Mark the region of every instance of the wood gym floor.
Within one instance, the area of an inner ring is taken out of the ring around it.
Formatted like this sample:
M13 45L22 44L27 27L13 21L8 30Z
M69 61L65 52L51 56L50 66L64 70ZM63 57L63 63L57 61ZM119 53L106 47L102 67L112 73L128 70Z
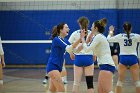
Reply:
M4 71L4 85L2 86L0 86L0 93L48 93L48 85L43 85L42 82L44 78L45 72L45 68L5 68ZM125 83L123 89L123 93L135 93L135 89L133 83L131 79L131 76L128 70ZM67 68L68 76L68 84L65 85L66 91L65 93L71 93L73 82L73 69L72 67L70 68L71 67ZM97 93L97 81L99 69L95 69L94 80L95 93ZM86 85L84 75L82 81L80 88L81 93L86 93ZM117 71L114 75L114 79L113 84L115 87L117 80Z

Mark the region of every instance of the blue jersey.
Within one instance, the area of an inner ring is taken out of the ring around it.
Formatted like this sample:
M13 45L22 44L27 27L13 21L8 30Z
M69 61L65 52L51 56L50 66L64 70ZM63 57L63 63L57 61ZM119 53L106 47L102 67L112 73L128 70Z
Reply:
M64 55L67 44L68 46L68 41L64 40L59 36L57 37L55 37L52 42L52 44L51 53L48 61L47 72L52 71L50 70L54 70L53 67L49 67L52 66L54 65L55 66L55 70L59 70L61 73L62 70L64 58Z

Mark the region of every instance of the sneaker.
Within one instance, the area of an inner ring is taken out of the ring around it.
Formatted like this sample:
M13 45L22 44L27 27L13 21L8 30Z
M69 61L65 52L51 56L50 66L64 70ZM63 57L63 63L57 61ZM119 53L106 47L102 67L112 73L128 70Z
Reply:
M45 78L43 81L43 84L47 84L48 82L47 78L46 80Z

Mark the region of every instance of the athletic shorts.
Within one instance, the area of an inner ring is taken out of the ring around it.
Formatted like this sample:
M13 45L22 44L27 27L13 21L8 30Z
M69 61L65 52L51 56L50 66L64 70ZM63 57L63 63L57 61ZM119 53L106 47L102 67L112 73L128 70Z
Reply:
M83 67L92 65L94 63L93 60L93 55L75 55L74 65L78 66L79 67Z
M116 70L115 66L114 66L107 64L100 64L99 67L100 70L104 70L112 72L114 75L115 70Z
M48 63L46 69L48 74L50 71L57 70L60 72L62 71L62 68L61 68L57 65L56 64Z
M138 63L138 59L136 55L120 55L120 63L126 66L131 66Z
M116 55L118 55L118 52L115 52L115 50L111 50L111 56ZM118 51L118 50L117 49L117 51Z

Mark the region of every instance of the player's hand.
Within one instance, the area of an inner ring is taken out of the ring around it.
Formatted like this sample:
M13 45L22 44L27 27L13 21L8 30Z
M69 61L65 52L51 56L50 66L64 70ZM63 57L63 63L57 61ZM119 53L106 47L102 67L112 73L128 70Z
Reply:
M114 26L112 24L109 28L109 33L112 37L114 33Z
M73 60L75 59L75 55L72 53L70 53L70 57L72 61Z
M112 24L109 28L109 31L114 31L114 27L115 28Z
M86 41L87 44L92 41L92 39L94 35L92 32L91 32Z
M81 51L83 49L83 45L81 45L78 47L78 51Z
M5 67L5 62L3 62L1 63L3 68Z

